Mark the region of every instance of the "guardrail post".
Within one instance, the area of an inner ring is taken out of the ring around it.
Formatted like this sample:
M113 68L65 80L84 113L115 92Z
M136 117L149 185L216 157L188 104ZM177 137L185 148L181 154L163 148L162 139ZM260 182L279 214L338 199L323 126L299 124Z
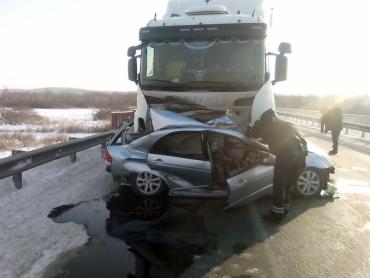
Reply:
M23 185L22 172L19 172L12 176L12 178L13 182L16 188L17 189L21 189ZM12 155L15 155L16 154L25 152L26 151L18 150L12 150Z
M75 153L73 153L69 155L70 159L71 162L74 163L77 161L77 154ZM73 137L69 137L69 141L72 141L78 138Z
M15 174L12 178L14 184L17 189L21 189L23 185L22 178L22 172L18 172L20 173Z
M70 161L73 163L77 161L77 155L78 154L74 153L69 155L70 157Z
M363 139L365 136L365 131L361 131L362 137Z

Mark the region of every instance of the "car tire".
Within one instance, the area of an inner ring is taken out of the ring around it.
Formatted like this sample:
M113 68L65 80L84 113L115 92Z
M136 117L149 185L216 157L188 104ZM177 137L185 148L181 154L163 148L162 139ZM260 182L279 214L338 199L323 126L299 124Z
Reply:
M322 189L324 184L324 180L322 175L319 169L311 167L306 167L301 173L298 177L295 187L295 192L297 196L304 198L310 198L315 197L319 195Z
M132 189L135 194L139 196L148 197L153 197L160 196L164 194L167 188L165 184L162 179L158 176L152 173L148 172L143 172L141 173L132 175L131 178L131 183Z

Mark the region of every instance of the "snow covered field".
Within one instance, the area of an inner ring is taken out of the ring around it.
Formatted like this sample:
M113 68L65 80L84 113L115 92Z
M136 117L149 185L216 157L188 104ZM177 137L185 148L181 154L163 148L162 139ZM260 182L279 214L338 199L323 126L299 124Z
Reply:
M69 121L75 121L84 122L93 121L93 114L99 110L97 109L90 109L77 108L73 109L34 109L35 112L39 114L39 115L49 119L51 121L56 121L58 122L66 120Z
M0 159L11 155L11 152L9 151L1 151L0 149Z
M24 277L22 278L41 277L46 267L62 253L85 244L89 238L83 226L75 223L56 223L51 219L47 217L52 208L67 204L73 204L101 197L116 189L110 175L106 173L99 147L95 147L77 154L78 158L77 163L71 163L68 157L60 159L28 171L24 173L24 188L16 191L10 177L0 181L0 278L7 278Z
M94 115L99 109L33 109L37 114L44 118L45 123L36 123L38 124L31 123L5 124L7 123L0 124L0 132L49 132L54 131L60 133L64 131L62 130L73 129L74 126L76 130L84 130L88 131L91 129L104 128L108 123L104 120L95 120Z
M15 138L13 147L9 148L9 141L1 147L0 143L0 158L5 157L10 155L10 149L13 148L23 150L28 150L44 146L46 141L54 143L52 139L54 138L56 142L60 142L62 136L68 137L81 137L86 136L109 129L110 122L106 120L98 120L94 119L94 115L99 109L77 109L36 109L30 110L42 117L43 121L36 123L25 123L19 122L16 124L10 124L0 120L0 142L1 140L1 135L8 137L14 135L12 134L33 137L27 141L34 141L33 143L29 142L21 144L23 142L16 142L16 139L23 140L20 138ZM4 111L13 109L10 108L2 108ZM3 147L8 144L7 148ZM48 138L51 140L44 140Z

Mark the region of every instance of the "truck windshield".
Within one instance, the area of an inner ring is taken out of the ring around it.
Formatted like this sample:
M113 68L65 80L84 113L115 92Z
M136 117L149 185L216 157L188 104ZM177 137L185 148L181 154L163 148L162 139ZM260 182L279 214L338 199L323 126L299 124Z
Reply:
M151 42L143 46L141 60L141 72L140 83L143 89L152 90L160 89L167 90L178 90L182 91L191 90L228 91L236 91L257 90L263 84L265 72L264 51L264 40L241 40L234 38L227 40L187 41L183 40L175 42L168 41L164 42Z

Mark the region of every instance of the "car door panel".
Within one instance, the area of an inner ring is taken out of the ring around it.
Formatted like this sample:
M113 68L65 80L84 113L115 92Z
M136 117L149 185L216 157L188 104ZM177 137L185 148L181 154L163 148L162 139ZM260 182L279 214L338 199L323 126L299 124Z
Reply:
M149 154L147 159L149 164L150 168L154 170L171 174L186 180L195 185L208 185L210 181L211 175L211 164L209 161L192 159L172 156L163 155L159 154Z
M249 202L258 198L266 194L270 190L272 186L273 176L273 170L274 166L270 165L259 165L251 169L247 170L227 179L227 184L229 188L228 205L226 208L230 208L239 206Z

